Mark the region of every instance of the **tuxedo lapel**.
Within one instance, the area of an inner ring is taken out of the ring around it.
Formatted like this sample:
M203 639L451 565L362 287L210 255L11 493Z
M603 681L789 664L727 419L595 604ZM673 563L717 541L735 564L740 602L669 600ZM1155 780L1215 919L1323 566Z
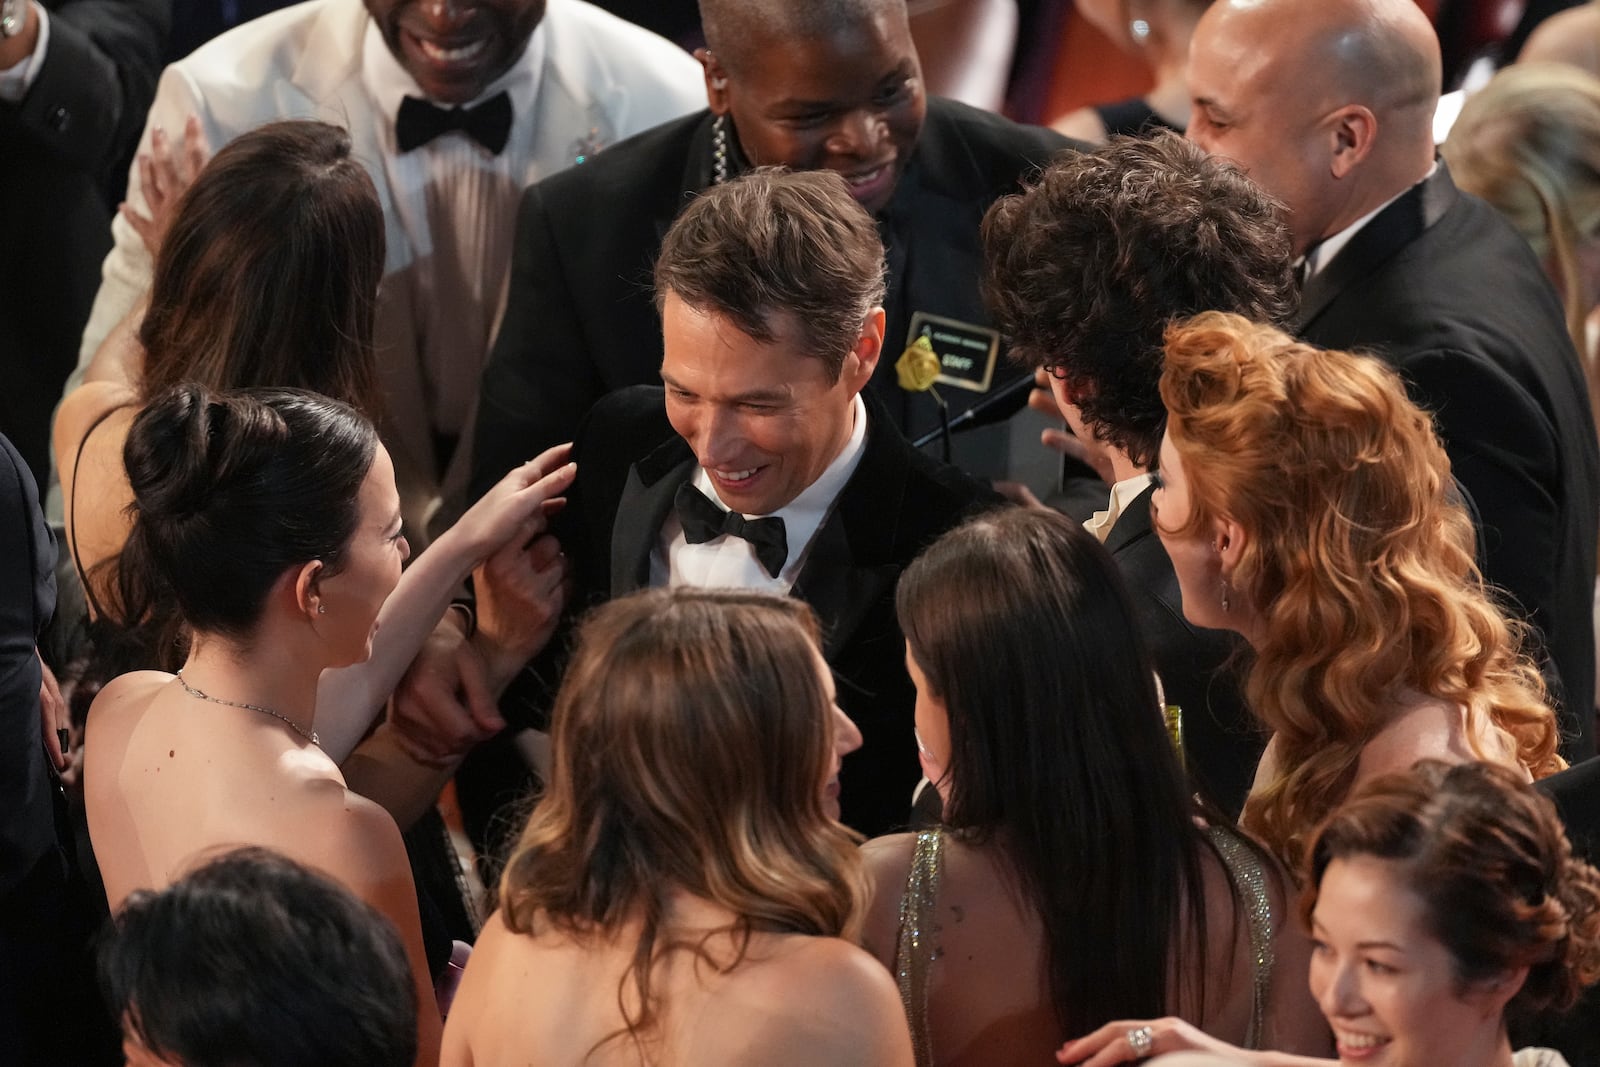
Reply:
M290 75L290 81L309 99L319 104L332 101L347 81L359 76L365 32L369 17L365 7L357 0L328 0L306 35L304 47ZM357 126L370 126L369 122L353 122L348 115L330 117L329 121L348 128L353 141L357 144L369 139Z
M1334 258L1306 283L1293 324L1295 333L1303 332L1348 286L1369 276L1441 218L1459 196L1442 160L1432 176L1407 191L1364 226Z
M1150 512L1150 501L1155 488L1153 483L1126 505L1118 516L1104 542L1105 549L1112 555L1154 533Z
M619 499L610 539L611 551L610 568L612 597L622 596L648 585L651 553L659 540L661 529L672 507L677 488L692 476L695 461L686 443L674 433L672 437L631 468Z
M868 397L868 436L862 459L815 537L791 593L806 601L824 622L824 654L827 659L851 641L870 608L891 590L905 562L894 557L894 545L904 505L904 493L909 468L906 455L909 448L880 404Z

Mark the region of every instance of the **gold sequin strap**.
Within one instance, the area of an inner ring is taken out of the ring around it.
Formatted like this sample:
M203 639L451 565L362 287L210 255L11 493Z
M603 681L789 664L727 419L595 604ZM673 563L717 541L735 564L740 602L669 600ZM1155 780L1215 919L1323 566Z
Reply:
M916 1063L920 1067L932 1065L931 1043L927 1025L927 1000L931 965L935 957L934 937L937 929L934 922L939 886L943 836L938 830L918 832L904 894L900 903L895 969L903 1005L910 1025Z
M1274 962L1272 908L1266 882L1266 873L1259 856L1231 830L1220 826L1211 826L1209 832L1211 841L1224 862L1236 893L1243 901L1247 917L1254 974L1252 1006L1245 1044L1246 1049L1260 1049L1267 1008L1268 994Z

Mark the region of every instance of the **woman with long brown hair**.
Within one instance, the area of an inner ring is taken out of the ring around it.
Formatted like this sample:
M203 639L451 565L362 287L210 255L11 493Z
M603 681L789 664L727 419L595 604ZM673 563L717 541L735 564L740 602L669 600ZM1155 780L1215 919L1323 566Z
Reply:
M521 1064L537 1048L541 1064L752 1063L909 1067L912 1053L891 979L853 944L865 890L855 835L837 822L837 775L844 754L860 745L860 735L838 709L810 610L798 600L730 590L655 589L609 603L586 620L553 712L554 774L501 878L499 911L486 925L462 980L445 1035L444 1062L458 1067Z

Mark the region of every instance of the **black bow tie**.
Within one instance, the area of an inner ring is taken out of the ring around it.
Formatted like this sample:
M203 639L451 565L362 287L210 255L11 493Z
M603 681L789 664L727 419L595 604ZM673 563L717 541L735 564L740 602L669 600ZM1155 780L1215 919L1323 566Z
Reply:
M508 93L503 91L478 105L468 108L459 106L444 108L418 98L405 96L401 102L396 122L397 144L402 153L418 148L450 131L462 131L496 156L503 150L509 138L512 119L512 108Z
M691 483L686 482L679 487L675 497L675 508L687 542L691 544L702 544L725 534L742 538L750 543L759 561L772 578L778 577L787 559L788 552L784 519L775 516L748 520L737 512L725 511Z

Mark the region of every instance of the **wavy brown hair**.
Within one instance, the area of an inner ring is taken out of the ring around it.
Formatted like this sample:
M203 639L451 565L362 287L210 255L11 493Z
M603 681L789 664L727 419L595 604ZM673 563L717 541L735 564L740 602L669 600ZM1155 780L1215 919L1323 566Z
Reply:
M1398 864L1413 893L1422 900L1431 932L1453 956L1458 985L1464 990L1525 966L1529 975L1505 1008L1513 1024L1572 1007L1583 988L1600 980L1600 872L1574 855L1552 802L1504 768L1486 764L1452 765L1425 759L1409 772L1376 778L1318 829L1308 853L1301 909L1308 926L1322 876L1332 860L1366 855Z
M833 753L830 702L819 672L816 620L806 604L791 598L739 591L678 588L648 590L604 605L585 620L553 712L554 767L550 782L505 870L500 887L501 911L510 930L530 934L553 928L582 940L607 937L632 922L642 923L631 965L617 992L625 1027L615 1035L641 1041L658 1018L659 1001L652 991L652 969L672 951L689 950L725 972L739 965L752 934L767 932L855 938L867 889L854 833L826 815L820 791ZM670 897L678 890L710 901L736 914L728 930L738 948L731 963L710 960L703 939L680 941L664 923Z
M1169 328L1160 392L1169 412L1167 433L1190 481L1191 515L1180 535L1196 535L1226 517L1249 533L1231 581L1261 620L1245 694L1256 714L1273 733L1279 774L1248 799L1242 821L1295 870L1304 837L1348 792L1364 744L1390 721L1396 706L1419 695L1466 708L1467 740L1479 758L1503 760L1508 751L1537 778L1561 768L1555 723L1537 667L1520 649L1525 630L1497 607L1474 563L1474 534L1429 415L1410 401L1398 376L1375 358L1315 348L1235 315L1210 312ZM1504 741L1501 752L1482 751L1484 735Z

